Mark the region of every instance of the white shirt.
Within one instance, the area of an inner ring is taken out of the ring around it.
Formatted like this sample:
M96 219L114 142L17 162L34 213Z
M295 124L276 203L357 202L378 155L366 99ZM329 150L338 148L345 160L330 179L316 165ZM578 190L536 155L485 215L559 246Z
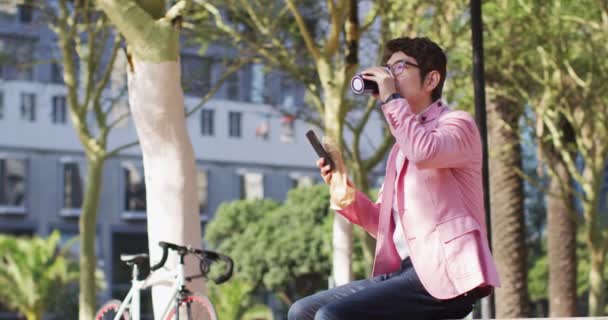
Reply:
M398 213L397 198L399 196L405 196L397 194L397 187L398 179L395 179L395 184L393 200L392 211L392 215L394 220L395 226L395 230L393 234L393 241L399 255L402 260L409 256L409 251L408 246L400 217ZM404 154L399 150L397 155L396 162L396 172L398 178L403 165L405 158Z

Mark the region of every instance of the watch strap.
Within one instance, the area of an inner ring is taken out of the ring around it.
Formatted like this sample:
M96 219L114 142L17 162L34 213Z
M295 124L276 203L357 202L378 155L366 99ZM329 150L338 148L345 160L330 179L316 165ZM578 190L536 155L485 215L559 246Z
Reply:
M383 103L385 104L395 99L398 99L403 98L399 93L395 92L388 96L388 97Z

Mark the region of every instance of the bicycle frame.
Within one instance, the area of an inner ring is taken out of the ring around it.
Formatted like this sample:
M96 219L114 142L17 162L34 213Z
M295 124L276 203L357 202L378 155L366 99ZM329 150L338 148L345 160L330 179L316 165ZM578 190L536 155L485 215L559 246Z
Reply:
M136 275L132 280L132 285L127 295L121 304L114 319L112 320L119 320L123 312L129 307L132 320L140 320L140 294L141 290L146 289L159 283L169 281L174 282L174 283L171 289L172 294L171 297L163 311L161 319L165 319L172 307L173 303L177 304L177 296L184 285L185 273L183 264L178 264L175 270L164 276L160 276L158 271L151 273L145 280L137 280ZM134 274L136 274L137 264L132 267L135 269Z

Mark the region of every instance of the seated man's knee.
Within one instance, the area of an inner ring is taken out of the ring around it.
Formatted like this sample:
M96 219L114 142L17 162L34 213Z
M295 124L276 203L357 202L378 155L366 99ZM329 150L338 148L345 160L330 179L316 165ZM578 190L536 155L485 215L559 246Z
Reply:
M334 308L330 305L326 305L317 311L314 320L342 320L336 312L335 308Z
M288 320L313 320L315 312L315 310L312 310L312 306L307 302L306 298L299 300L292 304L288 311Z

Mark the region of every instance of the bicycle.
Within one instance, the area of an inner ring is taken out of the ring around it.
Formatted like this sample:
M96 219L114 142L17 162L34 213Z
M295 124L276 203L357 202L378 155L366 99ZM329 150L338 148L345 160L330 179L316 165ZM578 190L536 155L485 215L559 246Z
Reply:
M132 267L132 285L127 295L122 302L118 300L110 300L101 307L95 316L95 320L140 320L140 292L151 287L160 282L173 280L174 284L171 289L172 297L163 310L161 319L173 320L179 320L184 313L188 320L193 320L193 311L202 310L207 314L210 320L217 320L216 312L210 300L206 296L193 293L185 287L185 281L190 281L197 278L206 277L212 263L223 260L226 264L226 271L215 279L213 279L215 283L220 284L230 279L233 271L233 260L229 257L216 252L191 248L190 246L182 246L162 241L158 244L163 250L162 260L155 265L150 267L150 273L143 280L139 280L139 271L144 265L149 264L149 258L147 254L121 255L121 261ZM199 267L202 274L186 277L184 270L184 257L189 254L196 256L200 261ZM155 276L155 271L163 267L167 260L169 250L177 251L178 263L176 269L164 276Z

